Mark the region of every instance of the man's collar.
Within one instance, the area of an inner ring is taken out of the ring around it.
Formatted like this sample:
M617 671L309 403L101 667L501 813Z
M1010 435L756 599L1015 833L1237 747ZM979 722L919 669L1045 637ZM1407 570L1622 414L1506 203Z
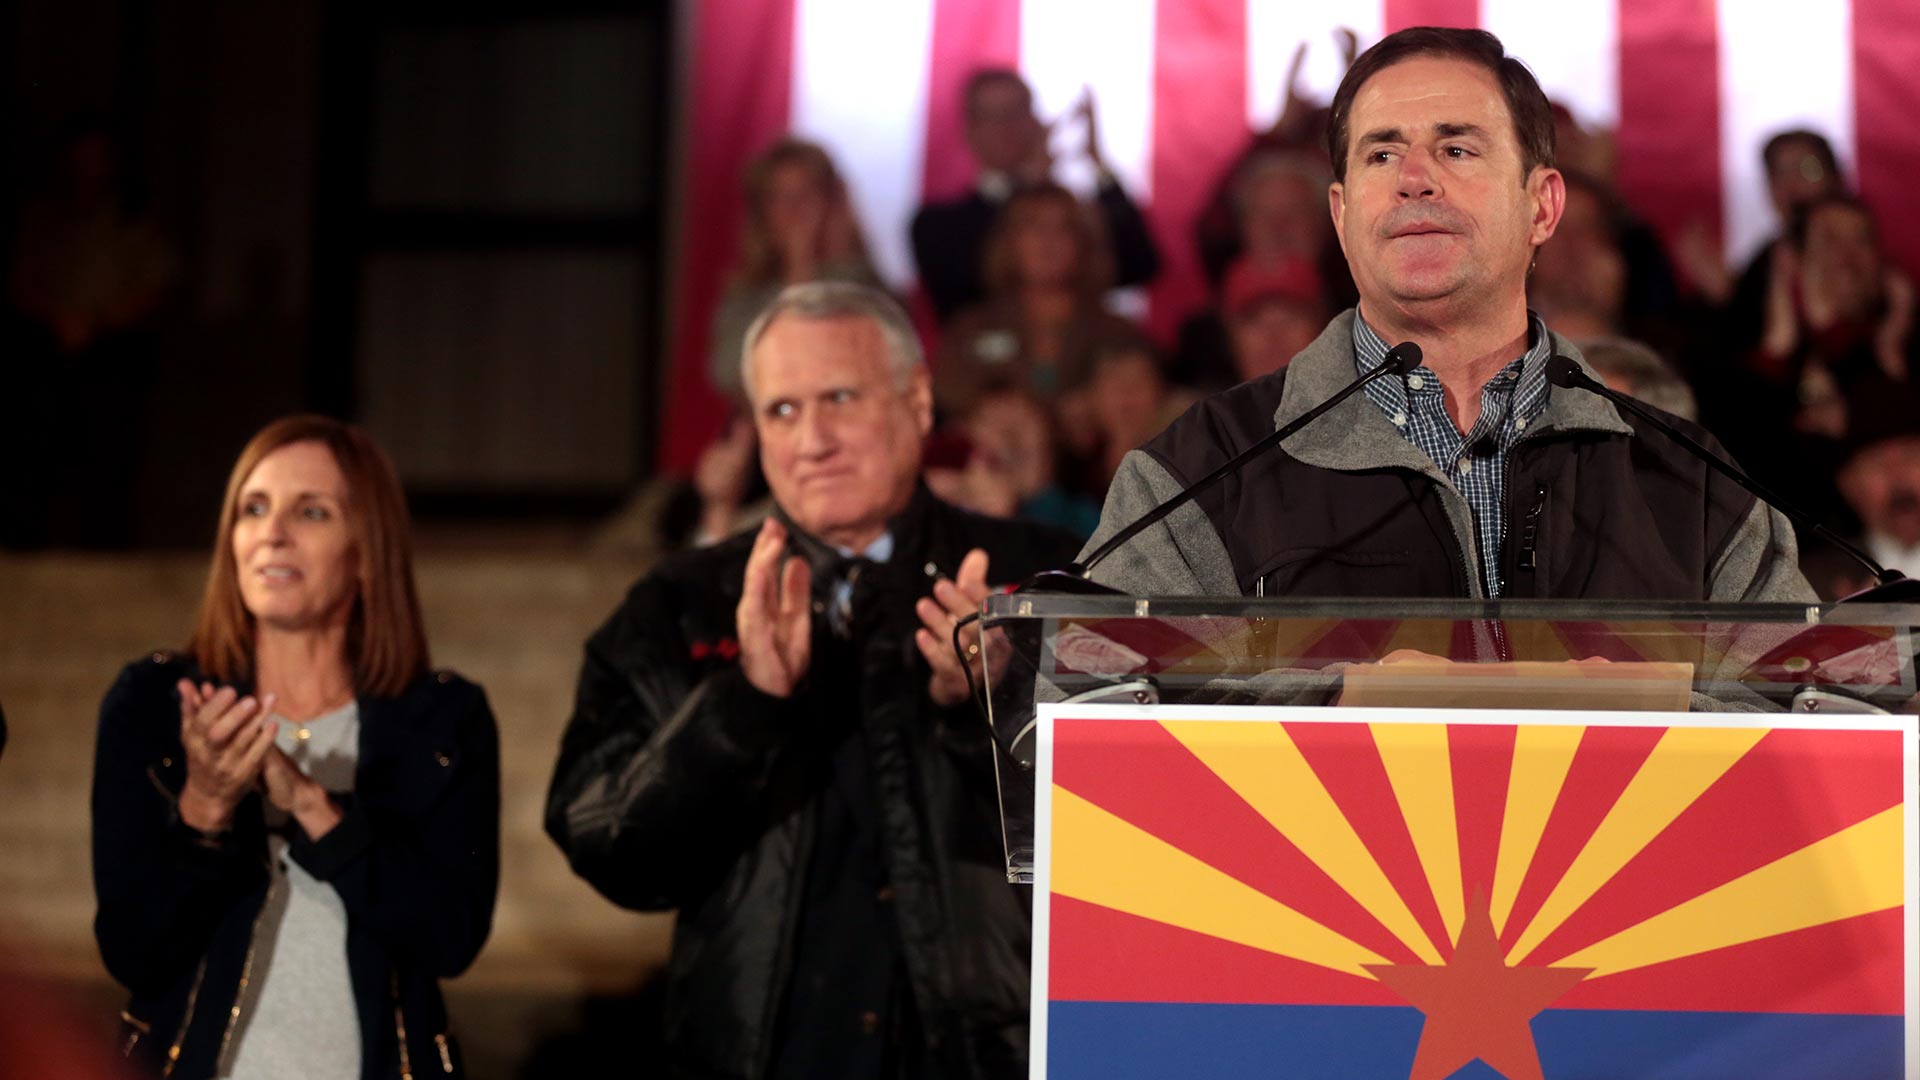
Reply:
M1283 449L1306 464L1342 471L1397 467L1438 474L1427 454L1410 443L1364 395L1358 393L1287 440ZM1336 394L1355 378L1352 325L1357 311L1350 309L1334 317L1322 334L1285 368L1281 400L1273 418L1276 429ZM1611 403L1589 392L1552 392L1534 427L1535 432L1584 430L1625 435L1634 434ZM1547 355L1565 354L1593 374L1576 347L1550 330L1551 346Z
M888 529L861 551L856 552L845 548L838 549L843 558L858 558L877 563L885 563L891 558L895 545L893 533Z
M1524 389L1524 398L1517 402L1530 410L1524 415L1527 422L1534 420L1532 413L1543 406L1550 394L1544 373L1545 365L1552 355L1552 340L1539 316L1530 309L1526 312L1528 325L1527 346L1519 356L1507 362L1476 391L1483 398L1489 388L1513 402L1515 391ZM1357 311L1352 323L1353 357L1356 378L1378 366L1391 349L1389 345ZM1415 399L1408 391L1413 384L1405 376L1378 379L1367 385L1365 394L1390 417L1412 412ZM1422 374L1438 384L1438 374L1423 363L1411 374Z
M817 579L842 559L858 557L881 563L887 562L900 550L913 550L924 530L924 518L933 497L923 483L917 481L905 507L887 520L880 536L862 552L847 552L798 526L784 509L776 505L774 514L788 529L790 549L807 560Z
M1352 336L1357 375L1371 369L1390 349L1390 345L1361 316L1356 307L1352 324ZM1529 308L1526 313L1528 326L1527 345L1518 359L1530 366L1543 363L1554 354L1551 345L1552 338L1540 316ZM1502 370L1511 365L1503 365Z

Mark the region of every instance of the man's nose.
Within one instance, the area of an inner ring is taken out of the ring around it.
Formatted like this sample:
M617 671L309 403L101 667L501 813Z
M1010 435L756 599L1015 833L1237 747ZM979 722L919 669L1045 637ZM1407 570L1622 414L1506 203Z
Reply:
M1437 174L1423 153L1411 151L1401 157L1397 181L1398 194L1404 199L1432 198L1441 194Z
M820 410L810 409L804 411L798 423L798 448L801 454L809 458L823 458L831 455L838 448L838 439L832 423Z

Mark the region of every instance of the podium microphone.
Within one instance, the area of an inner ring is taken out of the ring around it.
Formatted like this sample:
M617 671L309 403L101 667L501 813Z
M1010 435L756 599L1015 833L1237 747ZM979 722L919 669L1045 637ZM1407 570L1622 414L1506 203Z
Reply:
M1074 593L1115 594L1118 590L1091 581L1091 573L1108 555L1147 529L1160 522L1276 446L1373 381L1389 374L1402 375L1420 366L1423 353L1417 344L1408 340L1390 349L1380 363L1332 396L1255 443L1113 535L1085 559L1064 569L1044 571L1029 578L1014 591L1042 589Z
M1194 500L1256 458L1275 447L1373 381L1388 374L1402 375L1419 367L1423 354L1418 344L1407 340L1389 350L1380 363L1326 400L1266 436L1113 535L1082 562L1032 575L1009 591L1018 592L1041 590L1084 595L1119 595L1122 591L1091 580L1090 572L1114 550ZM990 710L974 681L971 658L980 651L980 644L965 644L962 632L983 618L978 610L955 621L951 634L951 644L969 685L969 694L991 727Z
M1695 456L1792 521L1839 548L1871 572L1877 585L1843 598L1840 602L1897 603L1920 599L1920 584L1896 569L1883 568L1867 554L1820 523L1813 516L1791 504L1655 414L1651 409L1629 396L1609 388L1586 374L1576 362L1564 355L1556 355L1547 362L1545 376L1555 387L1584 390L1601 396L1645 420Z

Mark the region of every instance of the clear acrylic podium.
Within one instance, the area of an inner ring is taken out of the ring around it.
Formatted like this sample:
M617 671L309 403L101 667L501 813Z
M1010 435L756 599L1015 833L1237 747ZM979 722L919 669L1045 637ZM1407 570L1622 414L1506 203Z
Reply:
M1008 880L1034 885L1033 1076L1446 1075L1428 1057L1447 1052L1507 1075L1920 1075L1920 986L1915 965L1916 697L1914 636L1920 605L1790 605L1158 598L1031 593L990 597L981 619L987 713L995 741Z
M1687 681L1681 707L1698 712L1916 712L1915 633L1920 631L1920 605L1796 605L1350 599L1160 598L1030 593L995 595L983 605L984 698L994 736L1009 878L1031 881L1036 704L1067 701L1095 704L1458 706L1635 710L1673 707L1673 678Z

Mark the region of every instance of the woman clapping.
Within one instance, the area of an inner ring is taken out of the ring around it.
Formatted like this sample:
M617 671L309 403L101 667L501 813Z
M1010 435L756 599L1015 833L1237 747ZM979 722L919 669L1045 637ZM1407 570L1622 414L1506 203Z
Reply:
M460 1068L437 982L468 967L489 933L498 873L498 747L493 718L481 689L449 673L432 674L413 577L405 502L390 462L362 432L329 418L295 417L270 424L245 447L227 485L210 573L191 642L183 654L158 653L126 667L102 704L92 797L96 934L107 968L128 992L123 1052L165 1076L198 1077L458 1075Z

